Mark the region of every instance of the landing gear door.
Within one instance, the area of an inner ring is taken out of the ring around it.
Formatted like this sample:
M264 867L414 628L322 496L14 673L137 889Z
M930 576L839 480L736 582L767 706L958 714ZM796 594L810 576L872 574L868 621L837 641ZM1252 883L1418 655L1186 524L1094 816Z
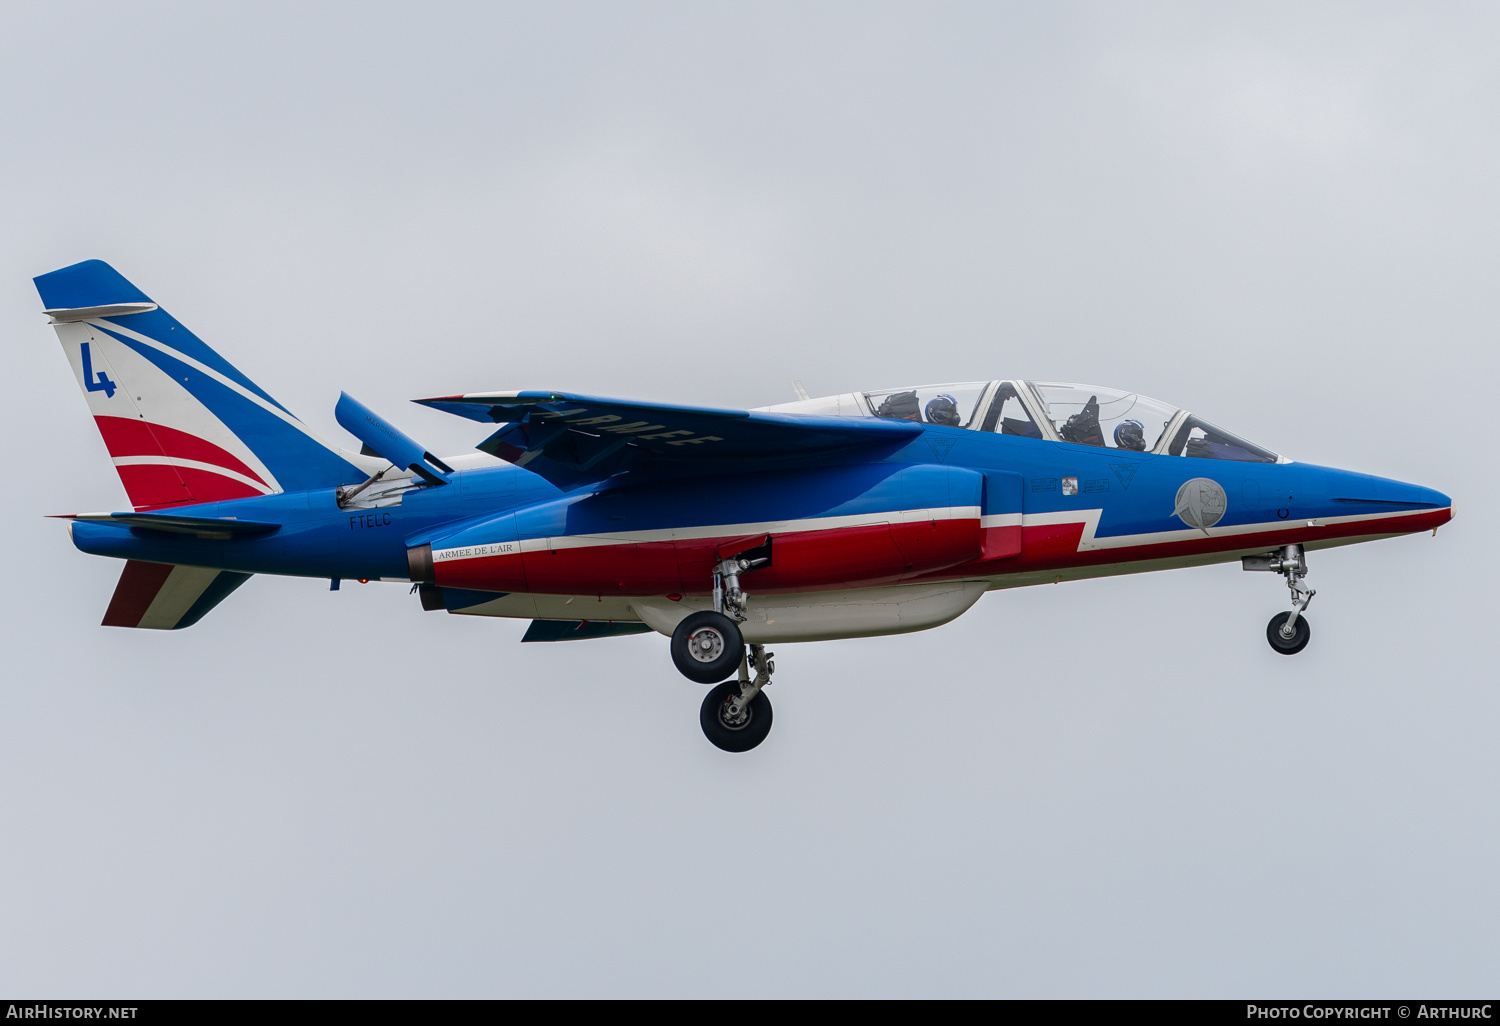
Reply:
M982 559L987 560L1012 557L1020 554L1022 547L1022 479L1019 473L985 470L981 515L982 541Z

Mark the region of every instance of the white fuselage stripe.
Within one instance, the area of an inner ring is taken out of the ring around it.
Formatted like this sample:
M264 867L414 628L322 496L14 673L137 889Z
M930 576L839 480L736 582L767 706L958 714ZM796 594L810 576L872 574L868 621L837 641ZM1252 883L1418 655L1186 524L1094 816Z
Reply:
M1103 510L1097 509L1031 514L1026 514L1022 522L1025 527L1082 524L1083 530L1078 546L1079 552L1188 541L1206 537L1215 539L1265 533L1271 530L1289 528L1330 526L1398 518L1432 512L1433 508L1354 514L1332 517L1282 519L1238 525L1210 527L1206 530L1190 529L1101 537L1097 537L1096 533Z
M589 534L521 539L517 547L504 550L508 552L543 551L557 549L697 540L748 535L822 531L943 520L972 520L980 518L980 506L958 506L779 521L623 532L608 534ZM474 546L433 550L434 562L493 554L489 552L477 552Z

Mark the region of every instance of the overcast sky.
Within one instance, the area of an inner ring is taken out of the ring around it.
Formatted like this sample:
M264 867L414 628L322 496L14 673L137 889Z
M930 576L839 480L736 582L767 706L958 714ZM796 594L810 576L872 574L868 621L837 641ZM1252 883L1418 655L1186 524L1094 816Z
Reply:
M1491 4L878 4L22 4L0 5L0 427L12 453L0 513L9 546L0 713L0 992L63 996L959 995L1034 996L1474 995L1493 991L1500 958L1500 756L1495 743L1496 393L1500 216L1500 9ZM1179 404L1290 457L1417 482L1454 495L1458 519L1439 533L1312 554L1312 646L1291 660L1269 650L1263 627L1287 602L1280 579L1225 566L992 594L954 624L916 636L780 647L771 738L747 756L712 749L696 725L702 689L677 675L659 636L523 648L524 622L424 614L406 588L256 577L193 629L170 633L98 627L120 564L76 552L51 513L122 508L126 500L29 279L88 257L106 259L291 409L334 439L333 405L343 387L443 454L465 452L484 432L405 401L423 395L529 386L734 407L790 401L795 377L816 394L924 382L1028 375L1129 388Z

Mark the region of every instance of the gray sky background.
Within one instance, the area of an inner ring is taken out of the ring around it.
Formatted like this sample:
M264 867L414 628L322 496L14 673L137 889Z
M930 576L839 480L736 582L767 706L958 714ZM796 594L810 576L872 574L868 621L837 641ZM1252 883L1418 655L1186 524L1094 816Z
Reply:
M12 553L0 640L0 992L174 996L797 995L1193 996L1490 994L1500 966L1495 641L1500 9L1488 4L257 4L6 4L0 8L0 428L13 451L0 516ZM919 636L781 647L771 739L746 757L718 753L696 726L701 689L676 675L661 637L522 648L522 622L423 614L404 588L257 577L190 631L132 632L98 627L119 564L77 553L47 514L122 507L123 496L29 279L93 256L108 260L306 421L339 439L331 408L344 387L443 453L473 446L476 426L405 403L416 395L531 386L741 407L789 400L794 376L817 394L930 381L1034 375L1125 387L1181 404L1292 457L1433 485L1455 496L1458 519L1441 533L1313 554L1313 645L1294 660L1270 652L1263 625L1287 604L1280 580L1229 566L993 594L954 624Z

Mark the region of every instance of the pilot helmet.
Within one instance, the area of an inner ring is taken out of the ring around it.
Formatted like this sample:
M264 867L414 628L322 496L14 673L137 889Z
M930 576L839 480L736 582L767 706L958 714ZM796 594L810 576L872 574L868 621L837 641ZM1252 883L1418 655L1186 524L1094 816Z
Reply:
M928 423L946 426L958 427L960 423L957 400L952 396L947 394L940 394L932 399L926 404L925 413Z
M1115 444L1117 448L1137 451L1145 451L1144 426L1140 421L1133 419L1126 419L1118 424L1113 432Z

